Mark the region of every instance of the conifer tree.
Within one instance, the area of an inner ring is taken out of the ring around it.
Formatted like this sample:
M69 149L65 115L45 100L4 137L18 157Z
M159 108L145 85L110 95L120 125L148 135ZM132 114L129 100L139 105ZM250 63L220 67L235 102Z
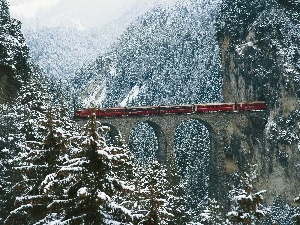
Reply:
M298 197L295 198L294 201L298 206L297 208L296 206L295 212L292 218L293 220L296 224L300 224L300 195L299 193Z
M167 167L167 178L168 182L166 186L166 189L170 191L170 195L168 200L170 205L171 213L173 215L170 219L169 224L186 224L191 221L191 215L190 210L187 203L188 199L188 194L186 191L187 185L186 183L182 181L181 177L178 171L179 171L177 163L176 163L174 155L172 155L168 158Z
M204 205L201 205L200 210L199 210L197 215L195 216L194 217L194 221L199 222L204 225L208 225L212 224L217 225L222 225L224 221L224 217L222 214L223 209L222 208L215 199L210 199L209 197L208 202L208 203Z
M60 221L64 223L79 224L109 224L116 221L125 223L131 221L130 211L123 207L122 202L122 195L130 191L130 187L126 181L122 179L124 175L118 171L125 167L128 157L126 150L116 147L108 147L105 142L103 135L104 130L96 119L93 109L89 109L92 111L91 116L85 126L82 134L71 138L71 145L66 160L56 174L51 175L43 184L45 190L48 195L54 195L53 201L48 206L48 213L46 217L39 222L46 224L52 221Z
M293 208L288 205L281 196L276 196L274 199L273 204L270 206L268 214L266 219L263 224L265 225L272 224L279 224L294 225L292 217L293 217Z
M15 114L12 106L8 104L0 105L0 209L0 223L2 224L5 219L14 206L14 201L11 197L11 190L14 185L21 177L17 175L13 174L12 169L14 160L17 155L18 147L19 143L23 141L23 135L18 133L18 124L16 124L17 119L17 115Z
M166 224L171 221L172 216L170 206L168 201L171 194L169 190L167 190L168 182L167 178L166 169L163 165L161 165L156 161L150 159L148 165L144 165L139 167L137 174L135 188L134 199L135 199L133 212L135 220L134 219L134 224L152 225L153 224Z
M21 23L18 21L10 17L9 9L8 4L6 0L0 0L0 103L10 103L14 100L18 93L21 87L23 81L27 81L29 78L31 70L28 59L28 49L25 44L25 40L21 32Z
M47 203L51 198L42 194L40 187L40 185L45 176L56 169L55 165L58 157L53 150L57 148L58 142L54 140L54 135L59 136L57 131L55 129L54 116L51 109L46 103L49 102L50 98L42 81L38 72L32 75L31 80L33 85L24 85L22 89L15 108L16 111L20 117L18 121L19 125L19 130L24 136L24 142L21 143L19 147L19 157L16 158L14 162L15 166L14 169L16 174L22 175L23 179L16 183L12 190L12 196L16 196L15 203L16 209L12 211L6 221L7 224L33 223L43 216L46 212Z
M234 224L238 224L242 223L252 225L250 224L261 222L266 216L267 212L264 208L262 204L263 198L263 193L266 192L265 190L257 192L255 192L253 185L253 179L255 172L251 167L251 174L245 172L240 178L240 184L238 187L234 187L230 192L231 204L231 211L227 215L230 221Z

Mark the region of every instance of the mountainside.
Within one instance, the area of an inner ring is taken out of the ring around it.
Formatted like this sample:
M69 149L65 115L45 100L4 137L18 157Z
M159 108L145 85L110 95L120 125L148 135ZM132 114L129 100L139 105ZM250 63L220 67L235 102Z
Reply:
M38 64L45 74L56 79L66 80L74 76L75 72L94 60L98 55L108 51L107 49L111 46L124 31L129 24L134 21L141 15L151 9L157 4L172 5L175 0L164 0L148 1L150 0L136 1L132 0L132 4L125 3L119 4L115 2L108 4L101 2L88 1L84 3L86 7L82 8L82 1L66 1L56 2L58 4L47 10L45 9L38 13L38 20L30 17L28 18L21 17L23 25L23 32L26 39L26 43L30 50L30 55L35 63ZM71 3L75 7L67 13L66 12ZM102 9L98 9L97 7L107 8L108 11L103 14ZM15 5L13 9L19 8L23 5ZM110 4L114 5L116 8L109 7Z
M98 106L152 105L165 104L182 104L202 102L212 102L221 101L221 86L222 82L219 52L219 48L215 36L215 29L214 25L217 12L218 1L187 1L172 7L158 7L147 13L135 22L130 25L108 53L103 55L94 63L84 68L78 73L76 78L80 83L80 91L84 91L83 100L85 106L91 102ZM91 81L86 87L84 81L80 81L81 77L86 76L90 74Z
M65 80L73 76L78 68L82 67L86 63L95 59L97 55L105 49L103 42L104 38L100 36L99 31L91 31L93 30L82 31L72 28L61 28L63 27L51 28L43 27L36 31L30 30L25 30L24 35L26 38L26 42L30 49L30 55L35 63L39 64L45 75L59 79Z
M131 22L135 20L138 16L143 14L157 5L173 5L178 0L125 0L127 1L111 0L110 2L104 1L85 0L84 2L80 0L54 0L50 1L36 2L28 0L10 0L10 8L13 17L22 21L23 27L23 31L29 29L34 29L44 27L63 27L74 28L82 31L92 29L101 29L106 26L110 26L111 29L115 31L115 27L119 27L123 29Z
M266 100L268 105L268 113L266 125L257 123L253 118L248 120L250 124L246 130L240 129L232 135L231 144L236 150L229 150L228 154L233 154L233 158L237 161L243 155L249 158L252 163L258 164L261 179L256 183L256 188L268 190L266 199L268 203L280 196L292 203L294 198L299 194L300 157L299 153L300 149L300 106L300 26L299 1L267 1L259 0L248 2L225 1L222 5L221 12L217 19L218 29L218 38L220 45L222 61L223 81L223 97L226 102L235 101L251 101L259 99ZM264 128L264 133L249 136L249 131L258 127ZM237 139L239 144L233 144Z
M25 43L25 40L20 30L21 29L21 25L20 21L10 18L9 9L6 0L1 0L0 3L0 103L7 102L13 100L16 96L21 86L22 82L27 80L29 72L28 49Z

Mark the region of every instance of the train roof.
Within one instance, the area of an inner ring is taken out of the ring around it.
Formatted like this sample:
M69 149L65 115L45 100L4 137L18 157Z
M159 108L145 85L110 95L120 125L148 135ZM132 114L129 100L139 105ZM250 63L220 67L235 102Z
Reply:
M196 105L227 105L236 104L234 102L230 102L224 103L218 102L220 103L203 103L193 104Z
M184 105L161 105L158 107L176 107L189 106L193 106L193 104L186 104Z
M247 102L243 101L245 102L236 102L239 104L249 104L262 103L266 103L266 101L257 101Z
M126 109L123 107L112 107L110 108L97 108L101 110L114 109Z

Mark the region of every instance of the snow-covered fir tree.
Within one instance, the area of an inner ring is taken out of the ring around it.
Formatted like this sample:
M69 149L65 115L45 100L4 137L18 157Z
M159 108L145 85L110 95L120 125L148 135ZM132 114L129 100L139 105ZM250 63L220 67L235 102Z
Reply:
M300 193L294 200L294 201L297 205L296 210L295 208L295 212L292 218L293 220L296 224L300 224Z
M292 218L293 216L293 207L289 206L283 199L281 196L276 196L274 200L272 205L269 207L268 211L269 211L266 219L263 224L267 225L272 224L272 225L275 224L282 225L280 224L292 225L297 224L296 222L295 224Z
M0 0L0 109L1 113L0 118L0 155L1 185L0 202L1 206L0 219L0 223L3 223L8 214L14 207L13 199L14 193L13 188L15 183L16 183L20 180L20 176L13 173L12 167L16 166L14 162L20 148L20 143L24 143L24 136L20 129L20 115L18 114L14 103L24 82L28 82L29 77L31 76L32 70L29 60L28 53L28 49L25 43L25 40L21 32L21 22L10 17L9 6L7 0Z
M214 199L207 198L207 202L203 202L203 203L198 205L198 207L191 212L192 216L192 220L193 221L188 224L190 224L212 225L210 224L218 225L229 224L225 222L224 212L224 208Z
M12 196L15 197L15 205L16 209L12 211L6 221L7 224L29 223L36 220L41 215L44 210L40 209L47 203L41 204L41 202L44 197L40 196L39 185L48 171L55 168L48 166L47 160L51 150L45 148L46 144L46 138L51 132L51 128L45 127L46 115L46 111L50 98L47 92L43 79L38 71L35 71L30 78L31 84L24 84L14 107L17 116L16 120L19 126L18 130L23 139L19 143L17 150L18 150L18 157L14 158L14 165L13 169L16 174L22 176L14 186L11 192Z
M21 32L21 22L11 18L10 15L8 4L6 0L1 0L0 3L0 103L7 102L11 102L17 95L21 87L23 81L27 81L29 77L30 72L30 68L28 58L28 49L25 43L25 40Z
M22 178L18 175L13 173L13 168L16 156L18 156L19 144L24 142L24 138L23 134L19 132L19 121L18 116L15 111L13 106L5 104L0 105L0 151L0 176L1 178L0 204L1 209L0 214L0 223L2 223L8 215L10 211L14 208L14 200L12 197L12 189L15 183Z
M24 83L20 91L19 96L15 104L15 109L20 119L19 125L20 132L24 134L26 141L31 141L42 140L43 136L43 129L41 125L41 121L45 119L45 112L47 108L51 105L51 97L47 90L47 81L45 77L41 73L39 69L35 67L28 82Z
M172 191L166 187L169 187L167 177L166 169L164 165L159 164L156 160L153 159L147 164L142 165L137 168L137 176L135 182L135 188L131 203L132 203L131 207L133 208L134 224L141 224L145 225L158 224L167 224L172 220L173 214L170 214L172 210L168 199L172 196Z
M254 166L249 173L245 172L242 176L237 175L237 178L240 179L238 186L233 188L230 192L229 198L230 196L231 210L227 214L228 220L234 224L249 224L249 225L257 223L261 223L265 218L267 214L267 210L265 208L263 204L263 194L266 190L256 192L253 187L254 181L256 177Z
M53 200L48 206L49 212L45 218L39 221L43 224L51 223L51 221L57 221L57 223L88 224L108 224L116 222L130 223L131 219L131 212L123 206L122 202L125 195L133 189L125 179L126 173L123 171L130 168L128 161L129 155L125 149L117 147L108 147L103 136L104 130L96 120L94 112L92 115L83 130L82 134L72 137L68 152L65 156L65 161L56 173L48 175L42 184L45 194L53 196Z
M168 182L166 186L166 190L169 190L168 203L169 201L170 212L172 216L169 220L169 224L176 224L181 225L185 224L190 221L192 221L192 218L193 214L190 208L188 203L188 199L187 184L182 178L179 172L179 169L175 159L174 155L170 155L167 162L166 178Z

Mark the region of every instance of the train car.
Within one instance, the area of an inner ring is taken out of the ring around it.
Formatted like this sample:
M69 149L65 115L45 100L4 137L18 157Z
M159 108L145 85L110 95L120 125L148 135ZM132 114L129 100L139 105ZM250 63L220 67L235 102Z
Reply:
M74 114L74 118L87 118L89 117L91 113L89 109L77 109Z
M101 108L96 110L96 116L101 118L102 117L120 117L125 116L125 108L120 107L117 107L113 108Z
M235 103L214 103L212 104L196 104L195 107L195 112L201 113L210 112L227 111L235 111Z
M101 118L102 117L116 117L140 115L141 116L171 114L184 114L192 113L197 112L195 113L216 112L225 111L229 112L236 111L255 111L266 110L267 106L266 102L262 101L257 101L255 102L248 102L226 103L216 103L206 104L184 105L157 106L134 107L124 108L119 107L111 108L104 108L96 109L96 116ZM91 114L91 109L79 109L74 112L74 119L83 119L88 118Z
M144 107L134 107L126 108L125 111L125 115L129 116L136 115L146 116L147 115L155 115L159 113L159 108L156 106L150 107L152 106L146 106Z
M194 106L192 105L172 105L170 106L159 106L159 114L174 114L189 113L193 113L194 109Z
M266 110L267 108L266 102L262 101L258 101L256 102L240 102L236 103L236 107L235 105L237 111L251 111L251 110L255 111Z

